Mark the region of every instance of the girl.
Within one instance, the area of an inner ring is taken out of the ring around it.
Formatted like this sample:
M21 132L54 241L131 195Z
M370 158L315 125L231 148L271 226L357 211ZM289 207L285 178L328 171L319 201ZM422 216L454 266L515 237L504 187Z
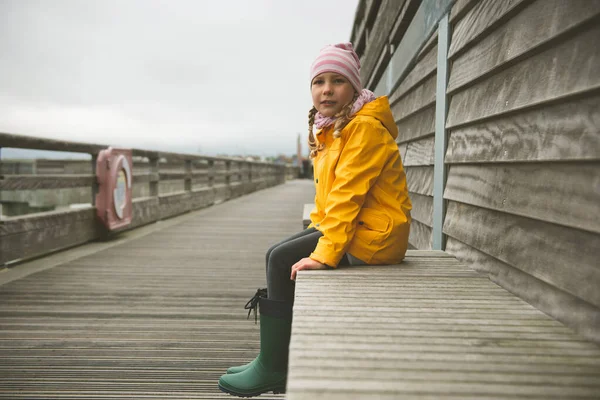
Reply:
M260 318L261 350L259 356L249 364L231 368L218 380L221 391L242 397L254 396L270 391L277 393L285 391L295 280L300 270L335 268L340 265L383 264L398 264L404 257L408 242L411 204L408 195L405 175L396 141L398 131L390 109L387 97L376 98L369 90L363 89L360 78L360 61L350 42L325 47L311 66L311 86L313 107L309 112L308 142L313 163L316 192L316 206L311 215L311 225L305 230L271 247L266 254L267 290L259 290L245 307L251 310L259 306Z

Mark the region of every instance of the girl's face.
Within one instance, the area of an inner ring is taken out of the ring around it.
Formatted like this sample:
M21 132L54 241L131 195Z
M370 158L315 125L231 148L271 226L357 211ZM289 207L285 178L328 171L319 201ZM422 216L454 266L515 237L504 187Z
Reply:
M332 117L341 111L343 107L352 101L355 91L353 87L348 80L342 75L331 72L325 72L315 77L311 83L312 98L314 107L323 115L327 117Z

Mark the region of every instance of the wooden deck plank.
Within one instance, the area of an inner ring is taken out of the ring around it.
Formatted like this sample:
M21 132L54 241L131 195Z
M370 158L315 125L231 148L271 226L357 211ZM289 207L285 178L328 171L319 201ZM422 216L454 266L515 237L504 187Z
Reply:
M11 270L5 272L0 292L0 398L68 399L145 398L227 399L232 397L218 391L217 380L227 367L248 362L257 354L259 347L258 325L246 320L244 305L258 287L265 287L264 254L270 245L299 230L303 203L315 200L312 181L293 181L285 185L268 189L180 217L176 225L166 221L155 224L165 229L156 229L142 237L132 238L114 246L91 244L100 251L88 252L78 249L79 258L64 256L64 262L29 275L22 273L16 280L6 279ZM284 398L270 394L260 398Z

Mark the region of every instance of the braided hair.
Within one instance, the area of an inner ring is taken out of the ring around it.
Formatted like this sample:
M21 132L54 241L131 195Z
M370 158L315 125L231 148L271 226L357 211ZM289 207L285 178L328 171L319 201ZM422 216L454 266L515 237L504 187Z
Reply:
M352 100L346 106L342 108L339 113L334 116L336 119L334 126L334 130L333 137L338 139L341 135L341 131L350 121L353 117L350 116L354 104L358 97L358 93L356 91Z
M310 153L310 158L316 157L318 151L322 150L324 147L324 143L317 144L317 142L314 136L313 129L315 115L317 114L317 110L314 106L309 110L308 117L308 142Z

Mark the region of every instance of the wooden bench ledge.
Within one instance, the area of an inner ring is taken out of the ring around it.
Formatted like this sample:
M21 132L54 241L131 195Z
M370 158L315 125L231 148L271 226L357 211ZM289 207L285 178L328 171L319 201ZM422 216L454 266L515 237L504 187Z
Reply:
M311 222L310 218L310 214L311 212L314 208L314 204L304 204L303 213L303 229L306 229Z
M402 265L348 267L324 271L301 271L296 282L296 295L290 352L287 398L291 400L310 399L394 399L537 398L542 399L597 398L600 391L600 348L576 335L572 331L469 268L445 252L410 250Z

